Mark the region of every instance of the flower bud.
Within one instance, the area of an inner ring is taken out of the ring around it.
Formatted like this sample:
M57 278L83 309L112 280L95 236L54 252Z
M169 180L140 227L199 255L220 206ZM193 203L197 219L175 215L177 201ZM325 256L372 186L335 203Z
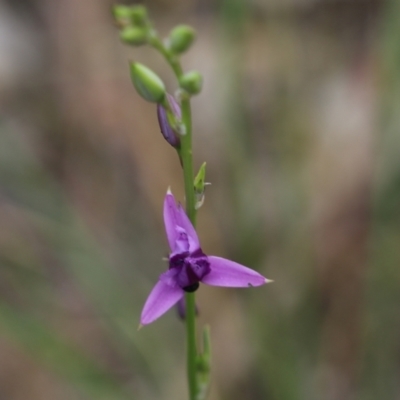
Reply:
M141 5L135 5L130 8L130 16L134 25L141 26L142 26L146 25L148 17L147 16L147 11L145 7Z
M159 103L163 101L166 92L164 84L162 80L150 69L142 64L134 62L136 63L130 63L131 79L139 95L146 100L150 102Z
M180 148L180 139L179 135L172 127L169 121L168 116L168 111L161 104L157 104L157 115L160 128L162 134L165 139L172 147L176 148ZM166 98L175 117L180 120L181 118L181 110L179 105L176 101L173 96L172 96L167 93Z
M184 89L185 91L191 95L193 95L197 94L201 91L202 87L202 77L200 73L196 71L191 71L182 76L179 82L180 83L180 87Z
M112 12L116 21L123 26L124 26L130 23L131 15L131 8L125 5L121 5L117 4L119 5L114 5Z
M179 25L172 30L169 36L169 46L172 51L177 54L180 54L186 51L190 47L193 42L195 38L195 31L192 27L185 25Z
M147 41L147 34L145 30L143 29L131 26L127 26L121 30L120 35L121 40L125 43L128 44L135 46L139 46L145 44Z

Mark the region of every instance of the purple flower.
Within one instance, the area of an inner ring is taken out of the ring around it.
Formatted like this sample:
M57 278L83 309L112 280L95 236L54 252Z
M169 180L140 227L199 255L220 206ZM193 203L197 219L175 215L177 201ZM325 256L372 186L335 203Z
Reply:
M164 202L164 220L167 237L171 251L169 258L169 269L160 275L159 280L151 292L144 306L141 316L141 325L149 324L158 318L184 297L185 292L192 292L198 289L200 281L206 285L229 287L247 287L260 286L270 281L253 270L237 263L220 257L204 255L197 234L181 205L176 203L173 194L168 190Z

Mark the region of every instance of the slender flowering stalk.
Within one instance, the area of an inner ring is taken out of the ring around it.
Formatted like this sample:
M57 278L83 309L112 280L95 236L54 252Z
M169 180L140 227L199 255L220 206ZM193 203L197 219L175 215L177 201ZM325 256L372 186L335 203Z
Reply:
M141 324L146 325L157 319L183 298L185 292L191 293L198 289L200 282L211 286L238 287L242 288L260 286L270 281L257 272L249 268L227 259L215 256L207 256L202 249L196 232L181 205L177 204L172 193L168 190L164 202L164 222L168 241L171 252L169 256L169 269L160 275L159 280L151 292L144 306L141 317Z
M189 396L190 400L204 400L208 390L210 379L210 335L208 326L203 332L203 350L199 353L196 343L196 316L195 293L201 283L214 286L235 287L247 287L260 286L270 281L257 272L233 261L220 257L207 255L203 252L195 229L196 211L204 203L205 181L205 162L201 167L195 179L193 170L192 147L191 96L198 94L202 87L202 76L196 71L184 73L179 59L180 55L189 49L195 38L195 31L189 26L181 25L174 28L164 41L160 38L149 20L145 7L139 5L131 6L116 5L113 10L116 21L121 30L120 35L122 41L132 46L149 45L160 52L172 69L179 85L179 103L166 92L165 86L160 77L153 71L140 63L132 62L130 68L132 81L139 95L147 101L157 103L157 115L161 132L167 142L177 150L183 171L186 206L186 212L175 200L171 192L167 192L164 202L164 222L170 250L168 270L160 275L159 279L146 300L141 316L141 325L149 324L161 316L177 303L185 312L187 345L187 365Z

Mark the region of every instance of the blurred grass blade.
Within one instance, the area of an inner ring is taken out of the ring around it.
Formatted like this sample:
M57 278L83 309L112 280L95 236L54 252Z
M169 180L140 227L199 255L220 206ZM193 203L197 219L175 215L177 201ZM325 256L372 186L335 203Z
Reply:
M132 398L117 381L112 378L109 373L97 365L95 361L91 360L77 349L67 344L40 321L9 306L4 303L0 303L0 319L1 333L22 346L24 350L33 355L38 361L70 382L77 388L89 395L94 399L119 399L123 400Z

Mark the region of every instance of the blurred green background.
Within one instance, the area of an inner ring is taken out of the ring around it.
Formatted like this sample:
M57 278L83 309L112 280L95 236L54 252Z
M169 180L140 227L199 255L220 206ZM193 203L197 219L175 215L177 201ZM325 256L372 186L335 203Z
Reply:
M254 290L236 290L202 287L197 296L200 310L199 326L210 323L213 348L213 381L209 400L265 399L270 400L398 400L400 396L400 1L300 0L148 0L146 4L160 33L166 35L176 23L190 23L198 30L198 41L182 61L186 70L194 68L204 73L204 91L193 100L195 166L207 160L209 187L205 204L199 214L199 232L205 252L230 258L256 269L276 282ZM162 219L162 200L168 186L183 201L182 175L176 155L159 134L154 106L139 98L129 80L128 59L144 62L162 76L171 92L177 87L163 59L150 48L131 49L119 43L117 28L113 25L110 0L0 0L0 400L186 399L184 328L173 310L149 327L137 331L141 306L166 264L161 261L167 250Z

